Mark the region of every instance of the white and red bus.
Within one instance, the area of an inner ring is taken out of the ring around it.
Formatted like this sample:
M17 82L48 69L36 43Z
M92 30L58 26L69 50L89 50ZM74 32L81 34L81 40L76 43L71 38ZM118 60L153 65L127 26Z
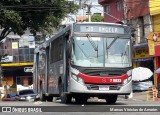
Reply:
M85 103L91 97L97 97L101 99L105 99L107 103L115 103L117 99L118 95L128 95L131 93L132 85L131 75L132 71L131 46L131 39L130 28L127 26L119 24L94 22L85 22L81 23L75 23L66 27L59 32L54 36L45 42L35 49L34 66L34 88L36 92L40 94L40 99L45 100L52 101L54 96L60 96L62 103L70 103L74 97L77 103Z

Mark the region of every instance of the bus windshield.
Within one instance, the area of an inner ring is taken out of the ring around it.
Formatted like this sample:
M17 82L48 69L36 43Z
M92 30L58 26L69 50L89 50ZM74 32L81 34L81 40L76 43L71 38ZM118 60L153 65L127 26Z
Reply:
M71 62L73 65L85 67L112 67L116 68L116 67L120 68L129 67L131 66L131 61L130 38L118 38L112 37L108 38L96 37L84 36L86 37L73 37L73 42L72 51Z

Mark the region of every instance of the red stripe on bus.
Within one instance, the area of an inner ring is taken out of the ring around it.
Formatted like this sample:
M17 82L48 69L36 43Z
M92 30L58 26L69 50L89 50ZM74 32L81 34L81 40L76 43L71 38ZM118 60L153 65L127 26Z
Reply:
M125 74L121 76L113 76L111 77L107 76L101 77L103 76L92 76L86 75L82 73L80 73L77 75L83 79L85 83L89 83L100 84L119 84L123 83L123 82L127 77L128 79L128 75L126 74Z

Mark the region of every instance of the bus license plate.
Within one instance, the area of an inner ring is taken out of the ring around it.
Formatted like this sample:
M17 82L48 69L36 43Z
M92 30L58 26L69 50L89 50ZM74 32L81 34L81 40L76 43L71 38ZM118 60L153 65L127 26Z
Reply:
M104 91L109 90L109 86L99 86L99 90Z

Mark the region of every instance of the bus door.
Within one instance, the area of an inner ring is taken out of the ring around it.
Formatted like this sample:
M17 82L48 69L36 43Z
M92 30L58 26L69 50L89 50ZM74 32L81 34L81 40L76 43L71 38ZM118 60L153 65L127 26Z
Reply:
M48 79L49 74L48 76L49 69L48 64L49 66L49 47L47 47L45 51L46 51L45 55L46 53L45 62L45 90L47 94L48 92L48 84L50 83L48 81L49 77Z
M32 70L35 72L34 75L34 89L37 94L38 92L39 89L37 88L39 87L38 84L39 83L38 80L39 73L38 75L39 71L38 73L39 60L39 53L36 53L34 59L35 57L35 60L34 65L35 63L34 68L36 70Z

